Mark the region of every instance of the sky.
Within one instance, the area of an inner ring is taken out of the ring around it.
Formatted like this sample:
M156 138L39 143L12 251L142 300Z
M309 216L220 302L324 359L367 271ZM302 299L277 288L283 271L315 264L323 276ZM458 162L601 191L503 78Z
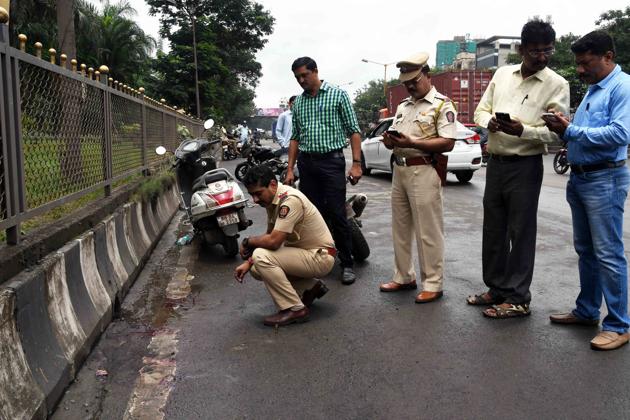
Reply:
M497 1L481 0L471 1L367 0L318 0L306 2L293 0L257 0L275 17L274 31L264 49L256 55L262 66L262 76L256 89L255 103L258 108L277 107L281 99L302 92L290 69L294 58L309 56L317 62L320 78L343 87L352 95L371 80L383 79L385 66L360 61L364 59L384 64L393 63L421 50L430 54L430 64L435 64L436 41L468 34L473 38L487 38L494 35L507 35L520 36L521 27L533 16L545 18L549 15L558 36L570 33L583 35L595 28L595 22L601 13L613 9L623 9L630 5L629 0L604 0L580 3L575 0L555 0ZM136 19L142 28L157 38L158 24L157 18L148 16L148 8L143 0L130 0L131 5L139 12ZM395 65L387 66L388 78L398 75Z

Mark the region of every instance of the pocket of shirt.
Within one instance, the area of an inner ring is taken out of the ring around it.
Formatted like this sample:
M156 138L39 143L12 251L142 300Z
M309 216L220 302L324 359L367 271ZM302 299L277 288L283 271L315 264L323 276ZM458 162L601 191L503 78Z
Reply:
M428 135L433 135L435 131L433 118L429 116L417 116L413 121L415 125L417 125L422 131L424 133Z

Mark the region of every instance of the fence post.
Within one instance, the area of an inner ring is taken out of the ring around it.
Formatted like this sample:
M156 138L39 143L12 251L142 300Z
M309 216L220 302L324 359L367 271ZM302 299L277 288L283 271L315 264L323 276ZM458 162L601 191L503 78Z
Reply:
M104 85L103 89L104 107L104 135L105 144L104 171L105 179L107 183L104 189L105 195L106 197L111 196L113 171L112 152L112 135L111 94L107 88L108 84L108 78L109 68L104 65L100 65L98 72L100 77L99 81Z
M145 102L144 94L145 90L142 86L138 89L139 95L142 101L142 138L142 164L144 168L142 172L144 176L149 176L147 146L148 148L147 127L147 110Z
M18 216L25 211L25 190L20 121L21 117L20 86L19 68L17 61L10 56L10 49L6 48L6 54L0 56L0 135L2 139L2 155L4 171L4 188L6 217L10 218ZM0 6L0 44L9 45L9 39L8 21L9 17L8 10ZM20 241L20 224L18 220L14 225L6 228L7 244L16 246Z

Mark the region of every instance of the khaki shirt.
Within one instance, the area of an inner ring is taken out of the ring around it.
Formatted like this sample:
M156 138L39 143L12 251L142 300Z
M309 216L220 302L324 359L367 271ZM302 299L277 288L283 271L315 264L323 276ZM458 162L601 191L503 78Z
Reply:
M414 139L427 139L439 137L453 139L456 137L456 125L455 123L457 115L454 105L447 97L441 94L433 86L425 97L417 100L412 97L407 98L398 105L395 117L391 128ZM393 152L396 156L403 157L428 156L429 154L414 148L404 148L394 147ZM441 106L437 120L437 128L435 125L435 115L439 106Z
M271 205L267 207L268 223L268 231L277 230L288 234L285 246L295 247L303 249L334 248L334 242L331 234L323 218L317 209L306 197L303 193L296 189L282 184L278 184L277 192Z
M512 119L520 121L524 128L521 137L509 135L502 132L489 133L488 142L488 152L500 155L518 155L525 156L547 153L546 144L558 141L558 137L546 127L541 115L552 108L567 115L569 110L569 85L566 80L547 67L523 80L521 73L521 64L500 67L494 75L479 104L474 114L474 122L480 126L485 127L496 112L504 112L509 113Z

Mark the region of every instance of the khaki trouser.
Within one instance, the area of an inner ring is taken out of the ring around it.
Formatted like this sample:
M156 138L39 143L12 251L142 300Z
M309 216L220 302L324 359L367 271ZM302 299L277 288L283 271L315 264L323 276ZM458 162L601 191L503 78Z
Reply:
M394 164L391 199L392 209L392 233L394 245L395 267L394 281L403 284L416 280L416 275L412 258L412 240L415 233L420 265L423 290L433 292L442 291L444 247L442 189L439 177L432 165L400 166Z
M310 250L284 246L275 251L257 247L252 256L254 263L250 271L253 277L263 281L267 289L280 311L302 304L300 296L303 291L313 286L315 282L313 278L325 276L332 270L335 259L324 250L316 249Z

